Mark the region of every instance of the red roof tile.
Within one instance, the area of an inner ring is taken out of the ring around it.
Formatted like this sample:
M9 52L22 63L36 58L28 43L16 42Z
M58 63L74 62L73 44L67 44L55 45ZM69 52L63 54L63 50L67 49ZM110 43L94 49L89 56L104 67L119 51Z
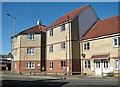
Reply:
M38 33L42 31L42 32L46 32L45 28L47 27L42 25L41 26L37 25L37 26L32 27L21 32L18 34L22 34L25 33L23 34L28 33Z
M32 27L28 29L22 31L14 36L10 37L13 38L21 34L34 33L40 33L42 30L42 32L46 32L46 27L48 26L40 25L42 26L37 25L37 26Z
M59 24L67 21L72 19L83 10L89 6L91 5L88 5L90 4L86 5L82 7L72 11L64 15L56 21L46 28L49 28Z
M88 39L101 36L112 34L119 33L120 31L118 28L119 25L120 27L120 21L118 21L120 18L120 14L119 16L115 16L110 18L106 18L108 19L98 21L88 32L84 35L82 39L85 40L83 39Z

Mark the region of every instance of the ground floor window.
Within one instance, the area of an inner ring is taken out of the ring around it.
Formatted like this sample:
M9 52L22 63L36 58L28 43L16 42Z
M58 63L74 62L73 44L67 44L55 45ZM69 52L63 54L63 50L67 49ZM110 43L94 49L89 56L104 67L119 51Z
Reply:
M50 61L49 64L49 69L53 69L53 61Z
M120 64L119 66L120 60L120 59L116 59L115 62L115 70L119 70L120 68Z
M108 61L106 59L104 62L104 68L108 68Z
M34 69L35 67L35 62L27 62L26 65L27 69Z
M63 68L67 67L66 66L66 61L61 61L60 63L60 67Z
M85 60L85 68L90 68L91 66L90 60Z

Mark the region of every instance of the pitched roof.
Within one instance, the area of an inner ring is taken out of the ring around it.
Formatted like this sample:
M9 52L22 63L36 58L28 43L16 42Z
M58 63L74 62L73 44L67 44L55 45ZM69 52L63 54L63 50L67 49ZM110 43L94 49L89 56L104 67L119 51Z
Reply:
M120 26L120 21L118 21L120 18L120 14L119 16L115 16L110 18L104 19L106 20L101 20L96 23L82 38L82 40L87 39L93 38L101 36L113 34L118 33L120 33L119 28L118 30L118 26Z
M12 38L19 35L23 34L32 33L40 33L42 30L42 32L46 32L46 26L42 25L41 26L39 25L35 26L34 26L28 29L22 31L14 36L10 37Z
M28 29L24 30L18 34L32 33L38 33L42 31L43 32L47 31L45 30L46 26L40 25L42 26L38 25L33 27L32 27Z
M67 21L72 19L83 10L89 6L91 5L88 5L90 4L86 5L82 7L72 11L64 15L57 20L49 26L46 28L49 28L59 24Z

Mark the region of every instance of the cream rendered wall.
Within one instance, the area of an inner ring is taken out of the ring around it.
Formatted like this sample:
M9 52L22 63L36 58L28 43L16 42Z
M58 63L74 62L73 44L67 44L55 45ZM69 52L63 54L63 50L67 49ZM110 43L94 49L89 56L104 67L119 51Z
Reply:
M47 30L47 48L46 46L47 50L46 57L47 55L47 60L59 60L64 59L62 60L66 59L66 52L67 50L67 59L69 59L69 41L66 42L64 41L69 40L69 26L71 30L71 25L72 24L68 23L66 24L65 25L65 31L62 31L61 33L60 26L57 27L53 29L53 36L49 36L49 30ZM61 47L61 43L59 43L57 42L65 42L65 43L66 47L65 50L62 50ZM50 53L49 50L49 45L52 44L54 44L54 45L53 46L53 53ZM70 43L70 49L71 47L71 41ZM55 44L53 43L57 43L59 44ZM70 34L71 36L71 33Z
M15 60L19 60L20 56L19 51L20 53L20 48L19 50L20 44L20 36L17 36L13 38L12 41L12 52L14 59Z
M27 48L21 48L21 56L19 60L40 60L41 56L39 55L41 55L40 48L35 48L35 53L33 54L27 54Z
M36 46L40 46L41 44L41 40L40 42L41 38L41 34L35 34L35 37L34 38L36 39L32 40L27 40L27 35L21 35L21 47Z
M35 34L35 39L33 40L27 40L27 35L21 35L17 36L17 42L15 37L14 39L13 37L13 43L12 48L14 48L14 50L12 50L14 58L14 61L25 60L40 60L41 55L40 57L41 54L40 49L41 51L40 45L41 47L41 34ZM27 47L35 47L35 53L33 54L27 54ZM15 55L15 49L17 51Z
M101 39L91 41L87 41L90 42L90 50L82 50L84 51L82 52L86 54L86 58L92 58L90 57L94 54L101 53L105 54L103 53L110 53L110 57L118 57L118 49L120 48L113 47L113 38L119 37L118 36L112 37ZM83 43L85 43L84 41ZM84 49L84 45L83 48Z
M83 41L87 41L79 44L82 45L80 47L81 51L81 55L82 53L86 54L86 58L90 59L92 55L96 54L100 54L104 53L102 54L106 53L110 53L110 57L118 57L119 55L119 53L118 53L120 49L120 48L116 47L113 47L113 38L117 38L119 36L114 36L112 37L101 39L90 41L85 40ZM91 75L95 74L94 71L94 67L95 65L93 61L91 60L91 68L89 69L87 69L89 68L85 69L85 60L83 60L81 64L81 65L83 69L82 70L83 72L89 74L87 75ZM110 72L117 72L115 69L115 59L111 58L110 59L110 69L109 67ZM86 50L85 52L84 48L84 45L83 44L87 42L91 42L90 43L90 50ZM90 69L92 68L93 68L93 72L92 69ZM81 57L82 59L82 56Z

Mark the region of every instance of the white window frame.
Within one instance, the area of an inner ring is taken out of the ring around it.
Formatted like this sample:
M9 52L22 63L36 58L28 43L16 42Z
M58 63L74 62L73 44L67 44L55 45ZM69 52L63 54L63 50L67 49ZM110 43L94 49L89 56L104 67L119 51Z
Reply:
M113 46L116 47L120 47L120 37L116 37L118 38L113 38ZM116 43L115 41L116 39Z
M35 48L27 48L27 54L34 54L35 52Z
M29 69L35 69L35 63L36 62L30 61L26 63L26 68Z
M30 33L28 34L27 35L27 40L34 40L35 38L35 34L34 33Z
M49 32L49 36L53 36L53 29L50 29Z
M50 45L49 48L49 52L51 52L52 54L53 50L53 45Z
M115 59L115 70L120 70L120 59Z
M63 43L61 43L61 49L64 50L66 46L65 47L65 42Z
M85 60L85 68L86 68L90 69L91 67L91 61L89 60Z
M53 69L53 61L50 61L49 64L49 69Z
M67 61L63 60L61 62L60 60L60 65L61 69L66 68L66 62Z
M84 50L90 50L90 43L88 42L86 43L84 43Z
M62 24L60 28L61 32L65 31L65 24Z

